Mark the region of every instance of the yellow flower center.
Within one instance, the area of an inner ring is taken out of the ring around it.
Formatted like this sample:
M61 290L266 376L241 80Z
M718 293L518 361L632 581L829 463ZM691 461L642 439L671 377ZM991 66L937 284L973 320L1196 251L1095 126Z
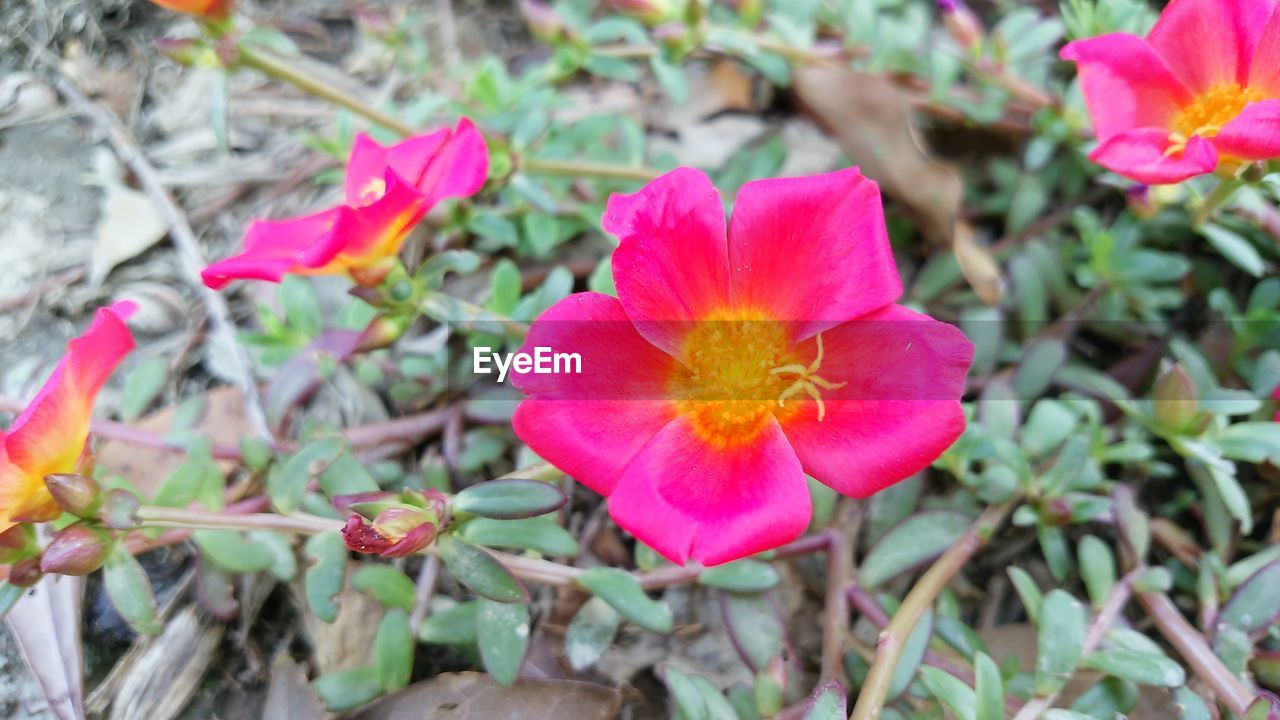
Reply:
M1215 137L1225 125L1236 118L1250 103L1265 99L1265 95L1258 89L1244 87L1236 83L1216 85L1197 97L1180 111L1173 121L1174 132L1170 133L1171 146L1165 155L1181 154L1192 135L1207 138Z
M681 349L682 366L671 380L670 388L680 413L688 416L699 438L717 447L745 444L755 439L764 428L771 414L782 421L799 410L800 403L787 401L803 393L818 403L819 421L826 415L819 389L834 389L844 385L830 383L816 374L823 360L822 342L819 335L817 359L807 365L803 364L797 348L793 346L787 324L775 321L743 319L744 312L720 315L698 323L686 336Z

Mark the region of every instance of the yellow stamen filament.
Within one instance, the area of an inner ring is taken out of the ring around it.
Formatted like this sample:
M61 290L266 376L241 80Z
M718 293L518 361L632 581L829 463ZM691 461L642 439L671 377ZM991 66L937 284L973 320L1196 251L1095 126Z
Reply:
M772 375L796 375L797 379L782 392L778 399L779 406L784 406L787 399L796 395L803 391L817 403L818 413L817 419L821 423L825 416L825 404L818 389L834 390L845 386L848 382L832 383L816 374L820 368L824 357L824 347L821 332L816 337L817 353L813 362L807 367L800 364L792 364L775 367L770 370Z
M1170 147L1165 151L1166 156L1181 155L1192 136L1211 138L1216 136L1224 126L1236 118L1251 103L1265 99L1265 94L1256 88L1244 87L1236 83L1216 85L1197 97L1180 111L1173 121L1173 131L1169 134Z

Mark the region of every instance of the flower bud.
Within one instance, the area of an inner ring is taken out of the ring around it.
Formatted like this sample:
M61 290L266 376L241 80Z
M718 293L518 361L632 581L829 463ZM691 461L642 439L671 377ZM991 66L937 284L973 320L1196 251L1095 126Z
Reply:
M368 352L388 347L404 335L413 321L413 317L408 315L391 315L381 314L374 318L362 333L355 352Z
M944 23L951 37L956 44L967 51L975 52L979 50L984 39L985 33L981 22L977 16L959 0L938 0L937 4L943 16Z
M399 262L394 256L362 267L353 267L348 270L348 274L357 285L376 289L387 277Z
M434 490L422 491L407 491L403 493L377 492L334 498L334 505L341 510L352 513L342 533L348 548L357 552L377 554L391 558L412 555L428 545L435 539L438 529L443 523L447 508L444 496Z
M1194 383L1184 369L1179 364L1175 364L1156 381L1152 391L1152 395L1154 407L1153 414L1157 422L1163 427L1176 431L1189 430L1193 422L1199 414L1197 392Z
M568 35L568 28L562 17L551 7L540 0L520 0L519 9L531 33L536 39L549 44L554 44Z
M34 527L27 524L18 524L0 533L0 564L10 564L22 558L35 554L38 550Z
M1125 194L1128 206L1133 213L1144 220L1155 216L1160 211L1160 203L1148 185L1138 184L1126 189Z
M40 563L38 557L28 557L14 563L10 568L8 578L9 583L18 587L29 588L39 582L43 575L40 569Z
M136 528L141 524L137 514L141 502L134 494L126 490L117 488L109 491L105 494L99 517L107 527L117 530L127 530Z
M102 505L102 492L97 482L90 477L76 474L54 474L44 477L46 486L56 502L64 511L83 518L95 516Z
M68 575L86 575L100 568L107 558L112 540L111 536L106 530L90 527L82 523L76 523L58 532L45 549L40 561L40 570L44 573Z

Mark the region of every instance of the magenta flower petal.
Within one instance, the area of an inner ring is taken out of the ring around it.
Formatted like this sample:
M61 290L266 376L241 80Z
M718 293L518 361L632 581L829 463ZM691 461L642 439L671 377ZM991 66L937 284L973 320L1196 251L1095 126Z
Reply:
M1119 133L1138 127L1167 127L1184 105L1192 100L1192 94L1173 73L1159 54L1143 39L1132 35L1116 33L1073 42L1063 48L1061 58L1077 63L1083 93L1098 138L1105 140Z
M1250 69L1249 85L1260 89L1272 97L1280 97L1280 4L1276 4L1260 38Z
M974 346L957 328L895 305L823 333L825 355L821 376L831 383L845 386L824 393L825 417L819 422L816 404L809 403L781 423L807 474L847 496L865 497L924 469L962 434L966 423L960 401Z
M347 204L354 206L364 205L380 197L383 191L387 170L392 170L411 184L420 178L434 155L450 137L451 129L444 129L407 139L389 148L383 146L364 132L356 135L348 160L344 184L344 190Z
M612 259L615 284L623 307L642 335L666 351L677 354L687 321L701 319L717 311L727 311L730 306L728 253L725 214L718 191L703 172L692 168L679 168L655 180L633 195L612 195L603 218L604 229L620 238Z
M688 417L674 419L656 435L632 461L609 500L610 513L619 524L669 560L682 564L691 558L705 565L717 565L782 545L799 536L808 525L812 510L801 464L776 421L772 419L754 442L731 448L714 447L699 439Z
M608 495L632 458L674 415L672 404L666 397L666 384L677 368L676 361L640 336L616 298L595 293L575 293L548 309L532 327L521 352L531 352L539 346L582 355L582 373L574 374L513 373L513 383L529 397L520 405L513 420L515 431L537 454L597 492Z
M853 168L816 176L752 181L741 187L729 225L729 254L735 307L756 317L801 322L794 332L801 338L895 302L903 290L889 244L878 186Z
M221 289L234 279L256 279L277 282L302 264L302 257L314 244L334 242L328 239L341 216L350 210L345 207L338 207L305 216L283 220L256 220L250 225L245 238L245 247L242 253L209 265L201 273L203 282L212 289Z
M1192 92L1202 92L1224 83L1247 83L1251 58L1274 4L1271 0L1173 0L1162 12L1159 19L1146 38Z
M393 170L388 169L385 174L383 195L365 206L344 208L338 214L333 230L314 238L311 245L302 252L295 272L324 269L332 266L343 268L358 267L383 261L397 254L404 240L428 210L426 198Z
M1280 100L1267 100L1250 104L1234 119L1225 125L1213 141L1219 152L1226 156L1251 160L1264 160L1280 156Z
M431 161L420 176L413 181L427 197L428 204L432 205L446 198L469 197L478 193L489 175L489 157L487 145L482 134L468 118L461 118L449 141Z
M1211 142L1198 136L1191 137L1180 154L1168 152L1172 144L1168 132L1161 129L1150 128L1120 133L1103 142L1090 154L1090 159L1109 170L1144 183L1153 185L1177 183L1195 176L1213 171L1217 167L1218 154Z

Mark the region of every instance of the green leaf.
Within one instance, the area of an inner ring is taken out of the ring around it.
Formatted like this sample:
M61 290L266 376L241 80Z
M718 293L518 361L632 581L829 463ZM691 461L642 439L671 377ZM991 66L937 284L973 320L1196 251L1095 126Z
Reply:
M328 710L332 712L340 712L358 707L375 699L384 692L378 670L374 667L365 666L335 671L316 678L312 683L314 689Z
M462 540L451 534L444 534L437 539L437 544L442 560L459 581L478 594L489 599L506 603L522 603L528 599L527 592L521 583L489 553Z
M1112 649L1090 653L1083 660L1083 666L1139 684L1172 688L1182 686L1186 680L1185 672L1181 665L1164 655Z
M1175 702L1181 711L1180 720L1210 720L1216 716L1201 697L1186 686L1175 689Z
M905 692L915 676L927 651L933 632L933 609L929 607L920 618L916 626L906 640L894 670L886 697L891 700Z
M515 308L519 301L522 291L522 279L519 269L514 262L507 258L503 258L495 264L492 272L490 286L490 296L487 306L490 310L501 315L509 315Z
M923 564L939 556L966 532L971 521L968 516L957 511L922 511L891 528L871 549L859 569L858 580L864 588L873 588L888 580Z
M707 712L706 716L708 720L739 720L737 713L731 704L717 688L704 678L695 676L691 680L701 695Z
M169 371L168 360L162 356L156 356L143 361L129 374L121 396L120 411L124 422L133 422L147 410L163 390L167 382Z
M1242 236L1222 226L1210 224L1201 228L1202 233L1212 246L1218 250L1230 262L1254 277L1261 277L1266 271L1266 263L1255 246Z
M572 557L577 555L580 549L577 541L568 531L549 519L540 517L512 520L498 520L481 517L465 522L458 531L467 542L482 546L533 550L547 556L558 557Z
M673 626L672 612L665 604L651 599L636 579L621 569L600 566L588 569L578 578L577 582L601 598L627 619L646 629L661 633L669 632Z
M815 690L811 703L802 720L845 720L847 715L846 704L847 700L843 689L838 683L828 682Z
M530 617L528 607L521 603L503 603L481 598L476 619L477 642L486 671L501 685L508 686L514 682L522 664L530 636Z
M565 637L565 645L566 655L573 670L580 671L596 663L613 642L620 624L620 614L599 597L591 597L576 613L568 626Z
M1065 580L1071 569L1071 558L1065 532L1061 528L1043 523L1036 526L1037 536L1042 552L1054 578L1060 581Z
M192 445L186 460L169 474L156 492L153 500L153 504L168 507L185 507L204 495L204 491L208 486L217 485L220 492L225 481L221 471L211 457L211 445L207 440L202 438Z
M669 62L661 53L655 53L650 59L650 64L655 76L659 83L675 105L683 105L688 98L688 84L681 64Z
M920 670L920 677L926 689L960 720L974 720L976 712L976 698L974 690L957 678L942 670L924 665Z
M267 483L267 491L276 510L287 513L296 510L306 492L309 481L324 471L329 465L335 461L343 449L343 441L337 438L326 438L306 444L286 462L280 470L269 477Z
M776 586L780 579L776 570L767 563L748 559L725 564L703 570L698 577L698 583L705 586L739 592L760 592Z
M443 609L433 610L423 621L419 628L418 637L422 642L451 645L466 645L475 643L477 638L476 621L479 608L479 601L468 601L454 604Z
M1218 617L1218 622L1235 627L1246 633L1253 633L1268 627L1280 616L1280 561L1275 561L1264 566L1237 587L1231 597L1223 607Z
M1086 627L1086 613L1084 607L1073 596L1062 590L1055 589L1045 596L1041 608L1040 616L1048 621L1040 623L1037 639L1037 653L1035 679L1035 690L1038 695L1047 695L1061 690L1074 671L1082 651Z
M1113 718L1127 714L1135 707L1139 699L1139 690L1134 683L1115 677L1106 677L1080 695L1072 704L1070 709L1097 718Z
M1042 594L1035 582L1030 575L1020 568L1010 565L1007 572L1023 604L1029 619L1034 624L1038 626L1042 601Z
M1106 601L1116 581L1116 567L1114 557L1109 547L1100 539L1092 535L1087 535L1081 539L1077 549L1081 576L1094 608L1099 608Z
M240 573L251 573L265 570L273 565L275 559L269 551L250 540L242 533L232 530L196 530L191 537L206 558L228 571Z
M763 594L724 593L721 606L725 626L743 659L752 670L763 671L772 659L782 654L786 644L786 630L773 604Z
M709 716L704 697L691 677L670 664L665 664L660 673L670 695L674 708L673 716L678 720L707 720Z
M317 479L320 489L330 498L342 495L351 495L379 491L379 485L362 463L349 451L343 451L320 474Z
M280 285L279 296L286 320L292 327L310 338L317 335L324 327L318 298L309 280L302 276L289 274L285 276Z
M559 489L551 484L535 480L513 479L509 480L494 480L477 484L464 489L455 496L452 506L454 510L490 518L507 520L533 517L556 511L566 503L567 499Z
M304 575L304 591L309 606L317 618L328 624L336 620L339 609L336 602L336 597L342 590L349 556L342 537L338 532L315 534L306 543L304 552L310 563Z
M122 543L117 543L106 561L104 569L104 584L109 598L121 617L139 634L152 634L160 632L163 626L156 619L156 604L149 578L139 563Z
M407 611L397 608L386 610L374 639L373 654L380 683L383 689L390 692L401 689L408 685L412 671L414 648L414 639L410 630Z
M1005 693L1002 676L999 668L991 657L985 653L979 652L974 655L975 679L975 695L974 716L975 720L1004 720L1004 697Z
M386 607L412 611L415 603L415 584L400 570L390 565L379 563L364 563L351 575L351 586L357 590L370 594Z

